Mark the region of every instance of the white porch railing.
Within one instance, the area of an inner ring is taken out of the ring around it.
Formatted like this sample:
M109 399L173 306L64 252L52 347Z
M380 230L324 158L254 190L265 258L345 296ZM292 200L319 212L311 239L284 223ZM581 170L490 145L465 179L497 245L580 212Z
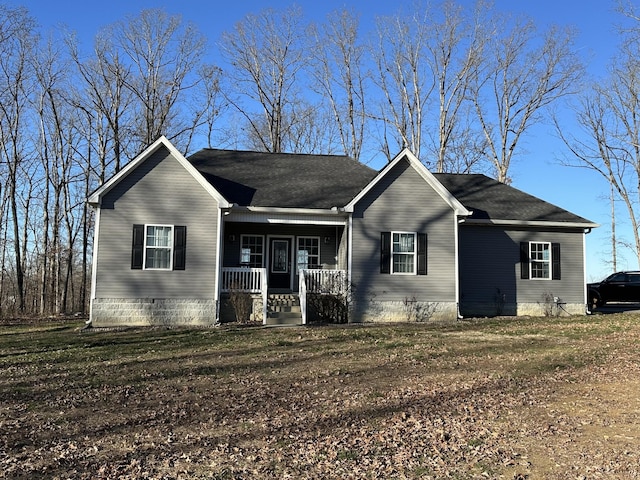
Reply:
M263 322L266 322L267 314L267 273L266 268L232 267L222 267L222 275L221 292L227 293L233 290L238 291L243 291L251 293L260 293L262 296L263 310Z
M346 293L348 288L348 281L347 272L343 270L305 269L300 271L299 280L299 293L302 316L302 323L306 325L307 303L307 293L335 294L342 295Z

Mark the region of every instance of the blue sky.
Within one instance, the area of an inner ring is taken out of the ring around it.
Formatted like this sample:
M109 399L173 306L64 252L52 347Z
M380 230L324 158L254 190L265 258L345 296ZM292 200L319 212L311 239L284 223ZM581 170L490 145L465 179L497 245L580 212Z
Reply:
M587 236L587 280L598 280L611 272L608 265L610 208L607 198L608 186L596 173L581 169L569 168L558 165L564 149L548 123L535 126L519 145L520 153L514 160L510 172L514 186L602 225ZM27 0L14 3L25 5L45 31L63 25L76 32L83 43L88 47L98 29L145 8L162 7L172 14L181 14L185 20L194 22L214 45L221 33L229 30L248 13L257 12L265 8L283 9L294 3L287 0L236 0L229 2L213 2L209 0L140 0L99 2L72 0L57 2L49 0ZM622 19L614 10L615 2L608 0L493 0L498 11L529 15L540 28L555 24L574 26L579 32L577 46L590 74L597 77L605 75L607 63L614 53L617 42L615 27ZM397 11L400 1L380 0L354 0L346 2L339 0L298 0L307 20L323 20L327 13L347 6L360 14L363 30L369 30L376 16L391 14ZM619 259L618 269L638 269L633 254L628 253ZM632 241L630 229L622 211L618 214L620 234ZM457 0L462 4L472 6L474 2L470 0ZM572 128L569 121L566 128Z

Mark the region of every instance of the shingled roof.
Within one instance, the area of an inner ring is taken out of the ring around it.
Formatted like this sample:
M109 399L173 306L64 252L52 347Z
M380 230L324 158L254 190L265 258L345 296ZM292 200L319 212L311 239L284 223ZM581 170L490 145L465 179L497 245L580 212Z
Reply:
M517 189L480 174L434 174L438 181L468 209L472 211L471 220L546 222L560 223L587 224L594 226L593 222Z
M346 206L379 172L346 156L255 152L214 149L202 149L187 159L227 201L241 206L327 209ZM472 212L471 220L486 221L546 222L588 225L595 226L592 222L559 207L481 174L434 174L435 178L465 207Z
M249 206L327 209L344 206L364 188L378 172L346 156L254 152L211 149L203 149L188 157L189 162L230 202L242 206Z

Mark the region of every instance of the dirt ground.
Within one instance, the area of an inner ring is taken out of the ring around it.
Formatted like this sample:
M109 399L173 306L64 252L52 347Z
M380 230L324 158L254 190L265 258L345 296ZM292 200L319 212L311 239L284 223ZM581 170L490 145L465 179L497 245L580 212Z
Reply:
M81 332L82 323L7 325L0 327L0 478L103 479L284 479L288 478L419 479L627 479L640 478L640 350L640 316L631 313L560 319L500 319L463 322L454 325L330 326L299 328L138 329Z

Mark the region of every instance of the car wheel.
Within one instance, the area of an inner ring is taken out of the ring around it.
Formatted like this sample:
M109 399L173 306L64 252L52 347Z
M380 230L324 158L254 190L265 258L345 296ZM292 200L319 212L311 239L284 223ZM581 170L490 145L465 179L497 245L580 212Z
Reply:
M589 293L590 305L594 308L598 308L604 305L605 302L603 302L600 296L597 292L591 292Z

